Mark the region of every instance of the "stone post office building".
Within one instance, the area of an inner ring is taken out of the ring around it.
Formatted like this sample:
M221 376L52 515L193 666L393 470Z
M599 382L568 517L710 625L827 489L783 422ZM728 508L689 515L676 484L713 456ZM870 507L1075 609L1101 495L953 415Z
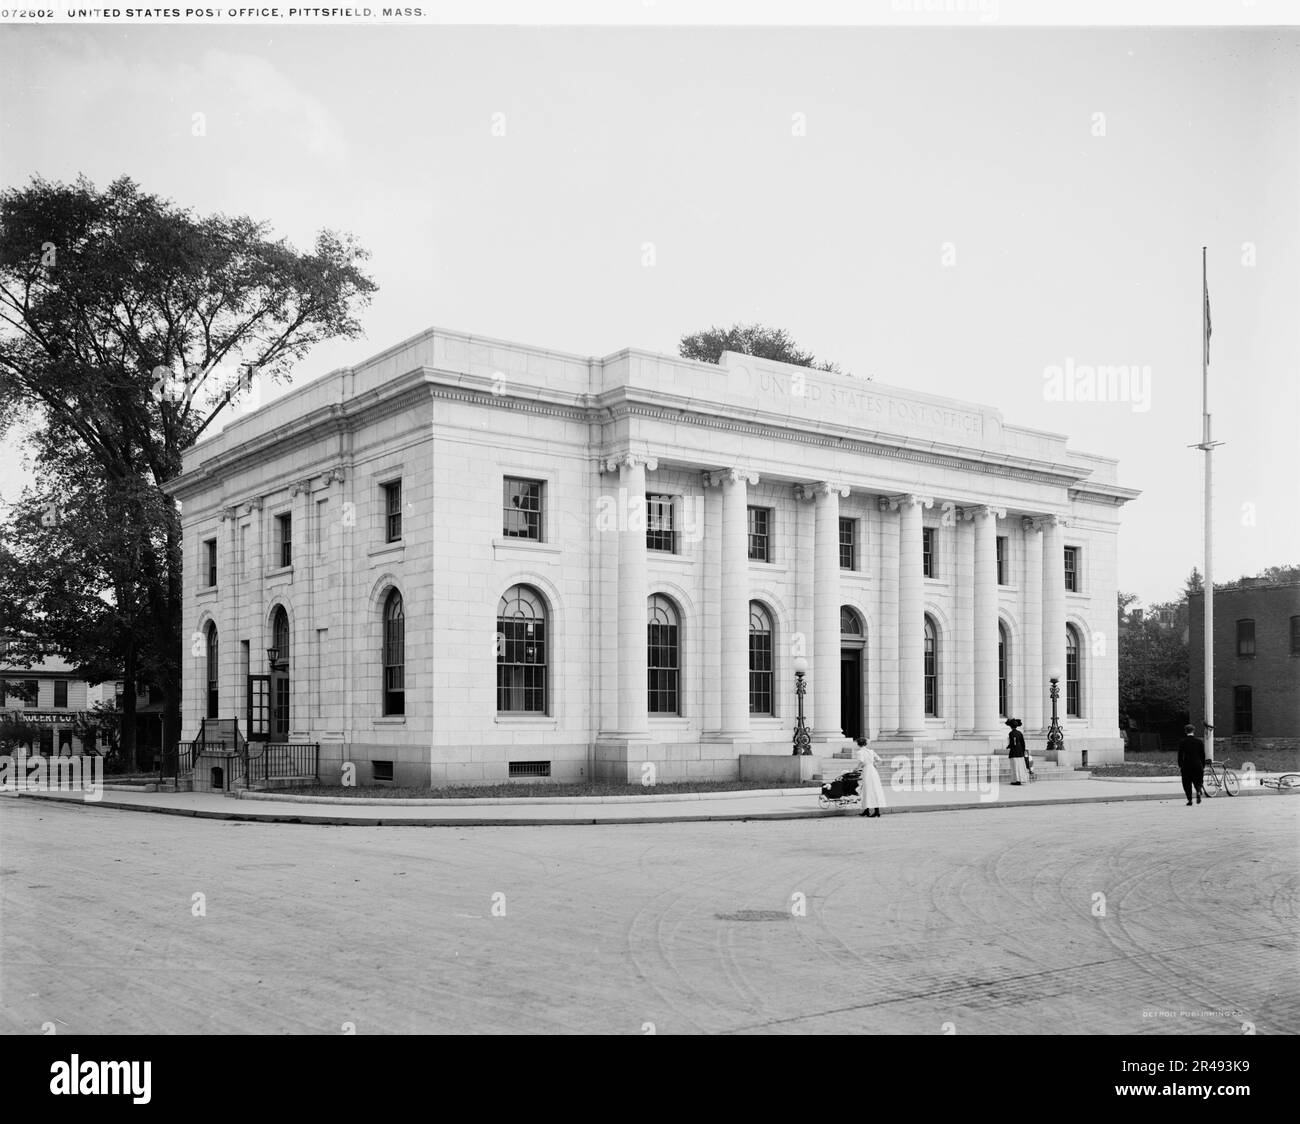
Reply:
M236 718L250 739L319 742L322 779L353 761L358 782L429 784L502 781L511 776L640 779L651 761L659 779L736 776L741 753L789 754L796 715L794 658L810 661L806 710L816 753L829 755L858 733L890 747L985 753L1006 745L1005 715L1022 717L1030 746L1041 749L1049 712L1047 672L1059 667L1066 751L1094 762L1118 759L1116 573L1119 507L1139 493L1119 485L1114 460L1070 450L1064 436L1007 424L995 408L729 353L716 366L630 349L596 359L434 329L301 387L190 449L173 490L184 510L186 662L183 737L195 737L202 717Z

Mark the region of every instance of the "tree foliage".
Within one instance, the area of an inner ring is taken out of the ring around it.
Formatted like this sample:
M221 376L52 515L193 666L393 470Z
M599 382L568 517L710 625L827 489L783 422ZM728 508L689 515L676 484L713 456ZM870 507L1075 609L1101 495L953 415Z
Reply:
M807 367L832 373L841 373L838 365L828 362L820 362L810 353L802 351L784 329L766 327L759 324L737 323L728 328L714 327L682 336L679 345L679 353L682 357L697 361L718 364L723 352L730 351Z
M120 178L101 192L84 177L69 185L34 178L28 186L0 192L0 432L24 422L40 477L0 530L7 545L0 552L0 628L15 630L29 657L57 654L98 675L133 678L136 669L164 692L164 745L174 744L180 728L181 547L178 508L163 487L180 472L182 452L260 379L287 380L295 363L321 340L361 335L357 313L376 288L359 265L368 255L348 237L323 230L311 252L301 254L249 217L199 216ZM44 523L32 516L50 506L72 514ZM124 726L124 751L134 746Z

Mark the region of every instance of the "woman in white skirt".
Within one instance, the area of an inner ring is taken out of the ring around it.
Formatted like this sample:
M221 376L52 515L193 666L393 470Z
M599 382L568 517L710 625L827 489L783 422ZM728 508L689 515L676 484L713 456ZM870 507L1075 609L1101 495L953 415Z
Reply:
M864 809L859 815L878 818L885 803L883 786L876 767L883 761L880 756L868 747L866 737L858 737L857 742L859 759L862 763L860 788Z
M1011 785L1020 785L1027 781L1028 775L1026 764L1026 756L1027 752L1025 740L1019 728L1022 724L1021 720L1016 718L1008 718L1005 723L1010 729L1008 744L1008 754L1011 771Z

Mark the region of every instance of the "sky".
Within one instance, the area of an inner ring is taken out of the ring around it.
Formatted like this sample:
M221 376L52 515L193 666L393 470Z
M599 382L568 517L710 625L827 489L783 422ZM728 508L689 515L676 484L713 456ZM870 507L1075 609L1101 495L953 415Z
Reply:
M631 346L673 353L683 333L742 320L786 328L802 348L883 383L996 406L1007 423L1067 434L1072 448L1119 459L1119 482L1143 493L1120 511L1119 585L1148 604L1176 597L1202 552L1201 436L1201 246L1207 246L1212 317L1210 406L1215 422L1215 578L1223 580L1300 560L1300 476L1295 455L1300 416L1300 33L1295 29L332 27L22 27L0 26L0 184L87 176L101 187L122 174L198 213L249 214L304 249L322 227L351 232L368 250L378 294L361 316L365 338L320 345L297 368L295 386L433 326L597 356ZM1084 365L1129 365L1150 380L1116 402L1063 401L1049 393L1044 373ZM24 476L12 436L0 454L0 497L16 500Z

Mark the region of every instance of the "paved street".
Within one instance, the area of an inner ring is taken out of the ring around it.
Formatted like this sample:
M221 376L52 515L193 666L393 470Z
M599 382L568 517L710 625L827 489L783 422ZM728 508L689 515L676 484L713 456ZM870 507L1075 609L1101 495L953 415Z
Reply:
M360 1033L609 1033L824 1032L955 1033L1239 1033L1248 1021L1262 1034L1300 1033L1295 842L1300 801L1285 798L1221 799L1188 810L1179 797L1165 801L961 811L858 819L528 827L342 827L221 822L20 799L0 799L0 1030L35 1034L49 1021L62 1033L340 1033L348 1022ZM207 916L192 915L199 893Z

